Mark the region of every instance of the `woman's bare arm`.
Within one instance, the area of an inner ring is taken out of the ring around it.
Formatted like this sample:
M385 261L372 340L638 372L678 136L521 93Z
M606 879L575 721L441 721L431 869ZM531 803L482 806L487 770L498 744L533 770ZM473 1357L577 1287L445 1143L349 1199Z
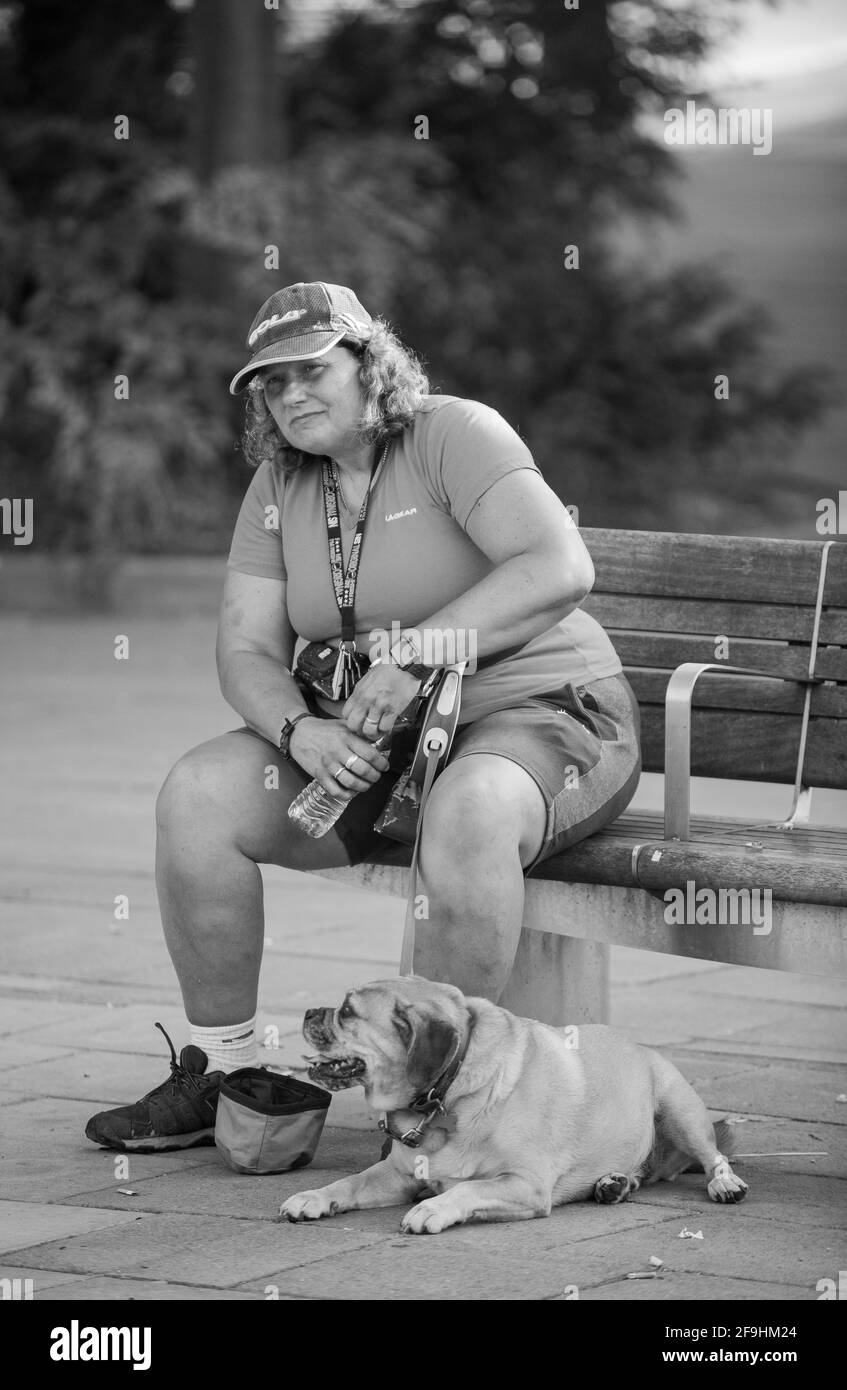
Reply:
M240 714L246 724L278 747L283 722L309 710L291 671L296 637L288 619L285 581L249 576L237 571L229 571L222 600L218 632L217 659L221 690L228 703ZM341 720L311 717L300 722L290 737L290 751L296 762L333 794L364 791L388 768L388 761L371 741L350 730ZM342 783L336 779L339 767L345 769ZM353 754L359 760L350 767L347 762Z
M277 746L283 721L307 711L307 705L290 671L295 645L295 635L288 620L285 581L252 576L228 569L220 611L216 654L220 686L224 698L249 726Z
M474 630L478 657L492 656L507 648L519 646L538 636L577 608L594 583L594 569L586 547L565 507L537 472L523 468L510 473L490 487L471 512L465 528L471 539L496 567L485 578L417 626L422 632L428 628L458 632Z
M496 566L486 577L416 626L422 640L424 664L432 649L448 649L444 635L450 635L454 651L480 658L523 645L577 608L594 583L594 568L586 548L567 510L538 473L522 468L497 481L483 496L471 513L465 529L473 541ZM384 730L410 698L410 676L391 665L377 665L367 672L345 705L343 715L351 729L362 730L365 718L379 719ZM443 635L427 643L426 630Z

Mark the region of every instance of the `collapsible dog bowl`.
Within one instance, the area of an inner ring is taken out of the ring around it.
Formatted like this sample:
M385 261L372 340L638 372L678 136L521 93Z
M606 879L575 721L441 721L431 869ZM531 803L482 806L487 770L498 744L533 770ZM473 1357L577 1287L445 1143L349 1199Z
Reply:
M221 1084L216 1116L215 1143L226 1163L237 1172L256 1175L282 1172L308 1165L312 1161L322 1132L331 1098L330 1093L307 1082L262 1069L242 1068L227 1075Z

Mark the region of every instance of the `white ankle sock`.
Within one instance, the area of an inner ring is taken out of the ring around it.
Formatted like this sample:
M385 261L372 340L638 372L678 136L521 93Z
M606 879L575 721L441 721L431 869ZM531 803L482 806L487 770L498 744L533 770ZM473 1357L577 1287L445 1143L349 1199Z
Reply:
M208 1072L219 1070L227 1073L242 1067L258 1067L259 1061L255 1033L256 1014L244 1023L213 1027L203 1027L190 1024L191 1042L203 1049L209 1059Z

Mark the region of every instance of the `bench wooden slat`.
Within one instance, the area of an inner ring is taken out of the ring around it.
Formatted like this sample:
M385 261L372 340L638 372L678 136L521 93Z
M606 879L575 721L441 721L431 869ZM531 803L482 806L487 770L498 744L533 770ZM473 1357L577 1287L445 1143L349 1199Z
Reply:
M730 715L720 709L699 709L695 706L692 722L691 757L691 775L792 784L795 776L800 734L800 719L796 716L735 712ZM843 789L847 783L847 740L843 721L820 718L810 722L805 764L805 782L814 787ZM641 708L643 766L645 771L664 772L664 710L657 705Z
M692 821L691 839L683 843L665 841L662 817L657 814L623 815L616 822L571 849L544 862L531 875L560 882L633 883L633 848L646 845L638 857L638 883L649 891L663 893L668 887L684 887L689 880L699 887L770 888L775 900L847 906L847 840L837 828L797 827L791 832L715 818L697 818Z
M814 608L823 543L742 537L699 536L598 528L580 528L594 563L597 577L595 588L598 593L639 594L770 603ZM847 545L837 542L829 552L826 606L847 608Z
M707 707L800 715L803 710L805 687L798 682L706 672L698 682L695 691L693 709ZM670 673L665 671L628 666L624 670L640 704L663 706ZM812 688L811 717L847 718L847 685L824 684Z
M813 608L760 603L727 602L599 592L595 589L580 605L604 627L645 633L700 634L792 641L811 642L814 612ZM830 609L822 614L819 638L821 643L847 646L847 609Z
M700 887L771 888L775 900L847 906L847 837L836 827L798 827L788 832L756 823L732 821L714 817L692 818L691 840L683 843L664 841L663 816L656 812L625 813L610 825L570 849L542 862L527 877L570 884L575 882L626 886L634 883L632 857L635 846L654 847L661 852L659 860L653 860L649 851L639 854L639 884L650 891L663 892L668 887L684 887L689 878ZM368 856L367 864L409 867L411 849L394 843Z
M715 662L715 643L713 637L627 632L608 627L607 632L623 664L644 666L672 670L685 662ZM727 664L748 667L778 676L802 679L808 674L810 648L806 645L788 645L735 638L729 642ZM825 679L847 683L847 649L819 646L815 664L816 674Z

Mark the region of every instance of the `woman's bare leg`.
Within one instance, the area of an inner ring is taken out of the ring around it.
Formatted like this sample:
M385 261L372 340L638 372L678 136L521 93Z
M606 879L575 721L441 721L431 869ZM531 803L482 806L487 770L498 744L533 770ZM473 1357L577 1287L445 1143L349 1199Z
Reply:
M524 869L540 851L546 830L547 812L542 793L533 778L521 766L502 756L473 752L448 765L435 783L426 810L419 857L420 877L419 891L426 893L428 917L415 923L414 971L428 978L451 983L468 995L483 996L496 1002L511 973L522 927L524 898Z
M300 869L346 865L350 860L336 832L314 841L291 823L286 811L303 784L293 769L270 744L243 731L234 731L196 747L175 765L165 782L158 799L156 877L165 937L183 993L186 1016L195 1025L212 1027L250 1018L256 1013L258 982L264 936L263 891L259 862ZM268 786L273 768L277 769L278 787Z

